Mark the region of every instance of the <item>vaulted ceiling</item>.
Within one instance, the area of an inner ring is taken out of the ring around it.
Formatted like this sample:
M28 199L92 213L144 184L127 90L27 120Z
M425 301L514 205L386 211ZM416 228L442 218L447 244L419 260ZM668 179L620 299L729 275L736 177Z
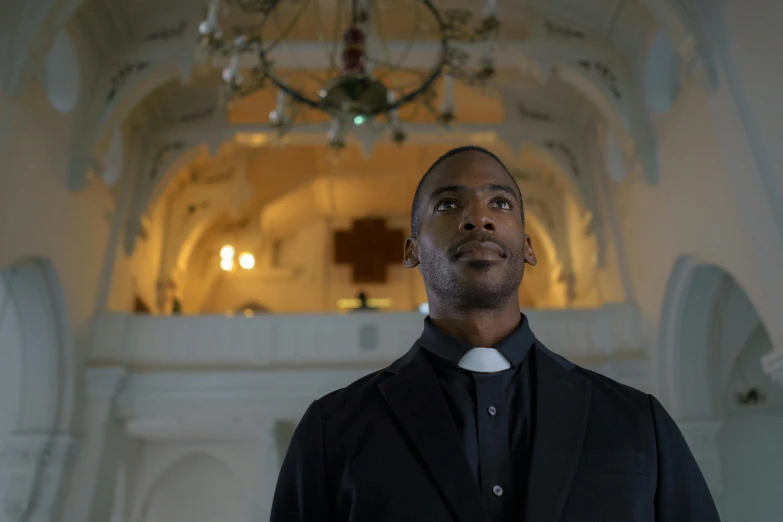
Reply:
M97 175L109 182L109 171L121 171L135 178L125 248L132 253L137 238L144 237L152 210L163 201L181 206L182 220L165 225L176 229L170 266L181 263L180 250L191 251L203 235L243 212L265 224L281 222L280 201L328 183L332 191L345 184L346 204L357 214L367 213L368 194L388 192L392 183L400 195L375 202L394 207L409 196L416 179L440 150L468 142L486 145L499 153L532 196L530 206L556 246L565 232L562 220L562 201L566 194L581 206L588 233L603 239L594 179L607 173L601 157L594 154L611 137L615 172L639 168L651 183L657 178L657 143L650 121L645 76L655 36L665 35L663 78L677 79L703 58L699 31L685 3L675 0L498 0L501 31L494 53L497 74L486 89L455 83L454 91L457 119L448 130L437 124L434 116L415 103L399 112L409 138L402 152L386 135L364 126L338 158L325 148L326 116L309 110L300 113L297 126L283 139L269 122L269 113L275 106L276 91L262 90L228 107L217 104L221 70L228 61L219 59L203 65L195 60L198 25L205 15L207 1L175 0L122 2L115 0L72 0L76 9L68 28L78 45L87 99L80 113L81 130L68 176L69 185L77 191ZM347 9L348 0L294 0L279 5L280 20L306 8L298 26L286 35L275 65L296 86L316 88L311 74L327 64L334 35L324 30ZM422 2L411 0L374 0L375 8L389 52L406 55L408 71L397 71L389 81L406 81L431 64L437 50L425 28L410 41L411 16ZM480 16L484 3L467 0L433 1L439 9L465 8ZM436 97L444 96L441 80L435 86ZM242 57L241 66L252 66L250 58ZM376 176L372 182L360 176Z

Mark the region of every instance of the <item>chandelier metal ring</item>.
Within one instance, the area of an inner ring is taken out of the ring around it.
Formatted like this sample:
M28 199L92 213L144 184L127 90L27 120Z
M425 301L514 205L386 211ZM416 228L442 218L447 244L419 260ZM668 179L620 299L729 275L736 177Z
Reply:
M230 57L229 66L222 71L230 101L243 98L272 84L278 89L277 106L270 114L270 121L282 135L297 117L296 105L323 112L331 116L330 144L338 148L344 146L345 125L352 120L355 126L386 113L394 142L402 143L405 139L397 109L416 101L436 116L440 124L447 125L455 118L450 84L452 78L474 85L483 84L494 75L490 45L477 71L468 70L470 54L452 44L486 42L496 37L500 25L495 13L497 0L485 0L487 14L476 28L469 28L470 11L448 10L441 12L431 0L410 0L416 6L421 6L433 17L425 25L415 9L413 19L415 31L401 57L391 58L385 40L367 29L381 29L368 22L378 23L383 9L376 5L377 0L337 0L339 9L343 2L351 2L350 21L340 42L325 43L329 53L326 78L316 80L317 95L312 95L286 80L275 68L275 60L271 53L280 45L285 46L287 37L313 1L319 13L318 0L308 0L296 11L290 24L282 30L278 27L271 28L270 44L264 46L263 32L273 15L277 20L284 0L210 0L207 19L199 25L201 56L217 55ZM260 22L233 28L229 38L225 38L219 24L221 7L236 8L242 16L261 15ZM411 46L417 41L426 42L435 54L430 66L402 67ZM414 71L415 82L402 86L388 87L384 82L385 78L401 71ZM247 80L239 69L239 56L253 53L259 64L250 70ZM441 77L445 78L443 102L438 113L431 104L435 99L434 84ZM386 59L376 59L368 55L367 46L370 41L384 45ZM429 27L431 36L422 40L414 39L421 27ZM335 54L342 49L342 68L336 68ZM376 66L387 71L378 76L367 71ZM336 35L342 17L338 9L335 30ZM311 65L310 78L320 68ZM286 110L286 100L293 102ZM400 5L395 1L392 5L396 9ZM339 70L336 76L331 76L335 69ZM287 111L294 110L293 118Z
M431 68L430 72L417 88L405 94L393 102L388 102L384 105L362 114L368 117L372 117L382 113L395 110L409 103L417 98L424 92L430 89L436 80L442 76L444 67L446 67L448 62L449 45L447 35L448 29L439 11L430 0L416 0L427 8L434 18L441 35L439 39L440 54L437 60ZM329 106L323 99L313 99L291 87L274 73L273 62L267 60L265 50L258 51L262 71L265 77L292 99L314 109L321 110L333 114L340 111L340 107ZM281 1L276 1L268 14L272 13L279 5Z

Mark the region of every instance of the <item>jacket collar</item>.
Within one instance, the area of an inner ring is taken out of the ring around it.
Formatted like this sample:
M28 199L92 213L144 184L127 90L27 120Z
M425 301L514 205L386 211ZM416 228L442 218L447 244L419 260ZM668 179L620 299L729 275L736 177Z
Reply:
M440 329L427 317L424 321L424 328L418 343L428 351L456 367L464 355L474 347L465 341L452 336ZM526 315L520 314L520 321L517 327L504 339L495 346L485 348L495 348L505 356L511 363L513 367L518 367L527 356L535 340L535 336L530 328Z

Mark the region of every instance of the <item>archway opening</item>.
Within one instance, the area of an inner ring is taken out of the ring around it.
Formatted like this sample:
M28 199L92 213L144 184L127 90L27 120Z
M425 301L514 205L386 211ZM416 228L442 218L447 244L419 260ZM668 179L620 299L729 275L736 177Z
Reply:
M711 443L700 442L693 449L726 521L778 521L783 504L778 493L783 486L783 468L768 463L783 461L783 448L778 441L783 429L783 390L762 369L762 357L773 349L771 341L751 299L732 275L718 266L698 263L690 259L681 259L676 265L668 287L661 330L662 338L659 383L662 395L676 419L680 421L687 438L690 425L712 425L716 436Z

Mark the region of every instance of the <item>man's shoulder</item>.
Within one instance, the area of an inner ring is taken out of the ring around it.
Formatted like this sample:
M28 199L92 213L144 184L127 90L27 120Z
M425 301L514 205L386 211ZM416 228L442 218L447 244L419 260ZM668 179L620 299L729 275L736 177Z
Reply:
M650 395L595 371L578 365L544 348L538 352L545 356L553 357L571 377L572 383L578 385L582 393L589 393L589 410L586 441L586 447L605 448L619 447L634 448L646 453L651 452L655 428Z
M377 398L379 393L379 386L382 382L391 377L401 369L406 366L420 355L419 345L416 342L406 353L386 367L366 375L354 381L350 384L344 387L329 393L318 399L321 410L325 409L339 407L348 403L365 401L370 398Z
M605 375L572 362L562 356L558 355L539 343L539 352L553 359L566 370L577 373L591 384L591 401L594 406L599 406L639 413L649 416L651 408L649 394L611 378Z
M346 407L350 404L363 402L376 394L380 383L385 379L386 368L370 373L356 380L344 387L333 391L323 396L318 399L319 406L322 412L325 413Z
M338 430L347 429L351 426L360 425L373 421L378 414L385 411L383 395L381 389L383 382L393 377L402 369L419 356L418 342L409 351L388 366L359 378L342 388L333 391L316 400L322 421L326 425L334 427Z

